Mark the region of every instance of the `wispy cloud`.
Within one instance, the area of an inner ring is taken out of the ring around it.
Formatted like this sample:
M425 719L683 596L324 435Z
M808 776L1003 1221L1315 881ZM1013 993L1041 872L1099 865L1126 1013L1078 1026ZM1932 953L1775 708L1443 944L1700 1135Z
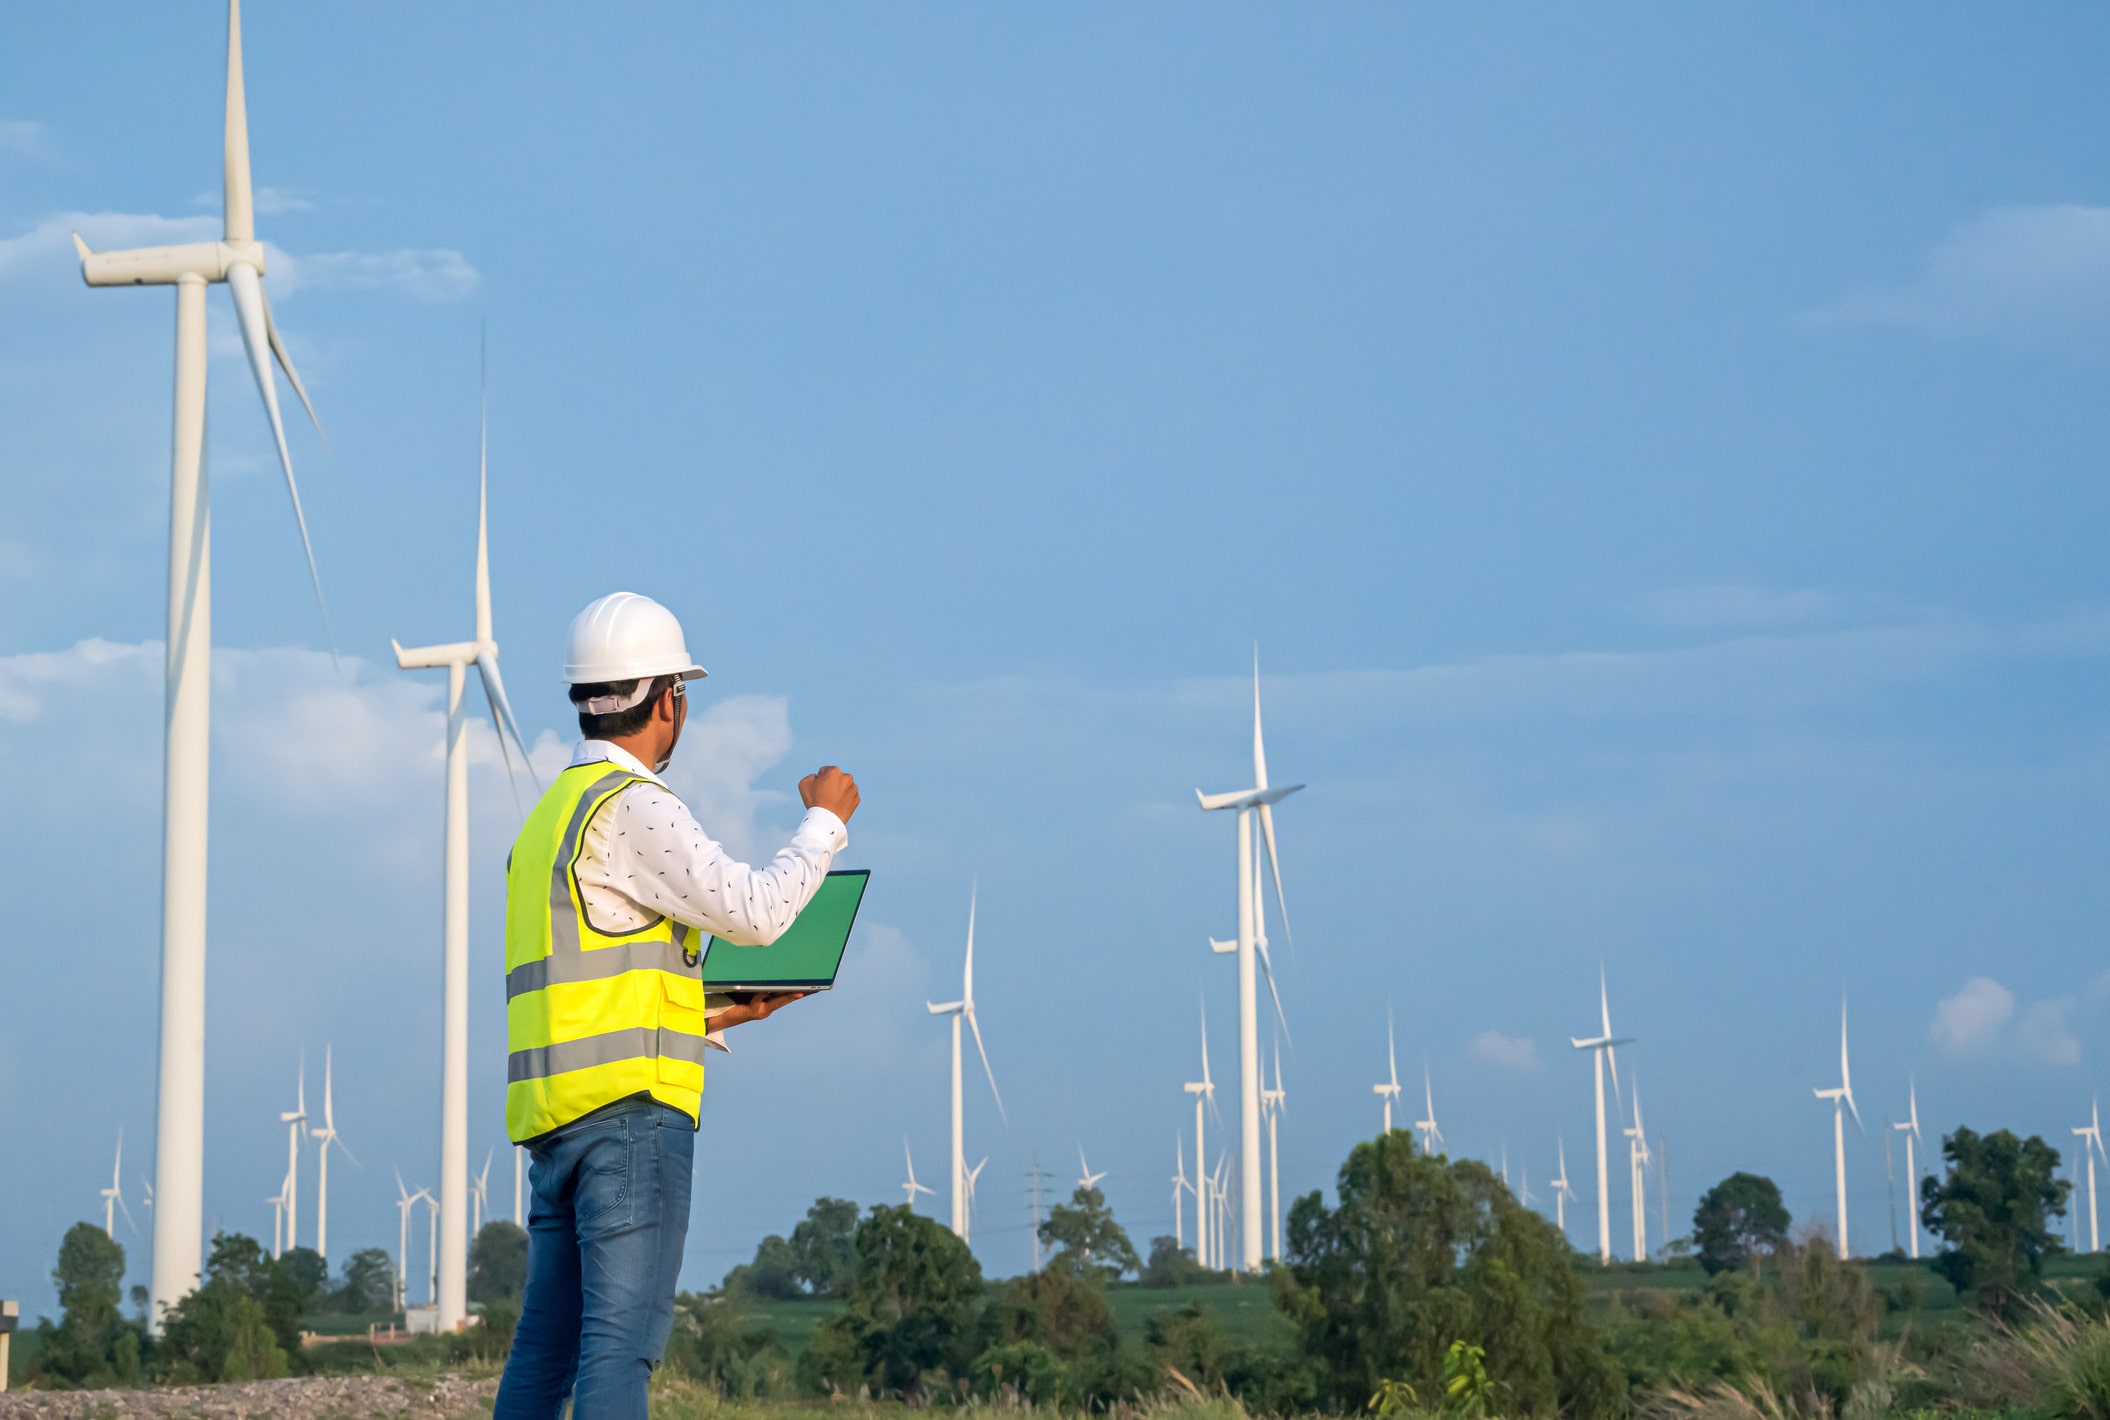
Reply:
M477 289L481 277L462 252L447 248L295 254L265 243L273 301L281 302L302 290L357 289L393 291L423 302L446 302L464 299ZM96 250L216 240L222 231L219 217L211 215L171 217L156 214L64 212L47 217L16 237L0 239L0 280L35 273L60 280L76 265L70 234L76 231Z
M1938 335L1991 337L2014 343L2063 342L2099 336L2110 309L2110 206L2058 205L1996 207L1957 226L1924 256L1918 275L1907 281L1854 288L1828 305L1802 314L1801 322L1812 327L1891 327Z
M1938 1003L1929 1034L1936 1044L1953 1053L1970 1054L1987 1050L1996 1042L2002 1029L2015 1013L2015 996L2008 989L1990 978L1981 977L1968 980L1959 991Z
M50 157L50 151L45 140L43 126L34 120L0 120L0 154L42 159Z
M1535 1043L1531 1038L1506 1035L1498 1030L1488 1028L1470 1042L1469 1052L1474 1059L1501 1068L1516 1071L1535 1070L1540 1062Z

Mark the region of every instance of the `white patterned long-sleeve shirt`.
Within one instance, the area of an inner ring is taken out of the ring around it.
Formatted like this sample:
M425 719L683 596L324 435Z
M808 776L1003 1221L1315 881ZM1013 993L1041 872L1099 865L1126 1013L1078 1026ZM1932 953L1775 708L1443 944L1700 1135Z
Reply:
M681 799L634 756L610 742L588 739L576 746L572 766L606 761L647 781L630 785L596 813L586 828L576 870L587 918L596 930L611 935L635 931L662 915L742 946L767 945L782 935L819 889L835 856L847 845L847 827L825 808L808 808L790 842L763 868L739 862L703 830Z

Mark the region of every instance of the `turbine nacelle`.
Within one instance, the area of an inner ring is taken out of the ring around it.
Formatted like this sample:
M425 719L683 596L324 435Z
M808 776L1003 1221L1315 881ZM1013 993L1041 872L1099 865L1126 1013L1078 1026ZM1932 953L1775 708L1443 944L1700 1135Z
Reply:
M216 241L103 252L93 251L76 231L72 237L81 262L84 283L91 287L176 284L187 278L218 284L228 280L230 270L237 265L250 266L259 277L267 273L263 243L253 240L240 242Z
M1300 784L1273 788L1262 787L1210 795L1196 789L1197 800L1204 811L1241 810L1272 805L1307 786Z

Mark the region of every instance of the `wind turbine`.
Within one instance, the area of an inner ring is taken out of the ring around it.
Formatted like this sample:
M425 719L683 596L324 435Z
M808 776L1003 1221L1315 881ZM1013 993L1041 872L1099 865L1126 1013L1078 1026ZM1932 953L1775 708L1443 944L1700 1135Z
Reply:
M439 1202L427 1189L421 1188L416 1196L416 1200L422 1200L428 1207L428 1298L427 1305L437 1307L439 1276L438 1243L441 1208Z
M1100 1181L1107 1176L1106 1171L1092 1172L1089 1167L1084 1150L1080 1143L1079 1150L1081 1175L1078 1181L1079 1189L1095 1189Z
M396 1310L407 1308L407 1254L411 1213L420 1196L424 1196L424 1189L414 1196L407 1189L397 1169L395 1176L400 1196L396 1205L399 1210L399 1250L397 1256L397 1289Z
M965 1194L971 1233L971 1220L974 1206L976 1185L980 1173L988 1161L986 1156L971 1169L964 1171ZM961 1237L963 1242L972 1242L968 1233L963 1233Z
M1403 1092L1397 1078L1394 1027L1391 1009L1388 1003L1387 1022L1388 1052L1388 1080L1373 1085L1373 1091L1381 1098L1383 1111L1383 1132L1388 1135L1393 1129L1392 1117L1394 1104Z
M133 1233L137 1234L137 1227L122 1198L120 1181L123 1131L121 1126L117 1134L116 1151L111 1186L98 1191L104 1202L106 1219L105 1223L106 1235L114 1242L114 1217L118 1211L122 1211Z
M1568 1199L1577 1197L1566 1174L1564 1140L1557 1138L1559 1162L1559 1175L1550 1185L1554 1191L1554 1199L1556 1203L1557 1225L1565 1236L1565 1203Z
M919 1193L934 1195L934 1190L918 1182L914 1174L912 1157L910 1153L908 1141L904 1135L904 1157L907 1170L907 1178L903 1185L906 1197L906 1204L913 1212L915 1197Z
M1263 1091L1262 1101L1266 1115L1268 1133L1269 1217L1271 1236L1270 1254L1273 1260L1280 1261L1282 1256L1281 1237L1282 1210L1280 1202L1278 1125L1286 1106L1286 1094L1283 1089L1280 1064L1281 1052L1278 1043L1274 1063L1275 1083L1273 1089Z
M1908 1076L1909 1096L1909 1116L1907 1121L1893 1124L1892 1129L1904 1133L1907 1158L1908 1190L1908 1232L1910 1257L1916 1261L1920 1256L1919 1245L1920 1226L1918 1208L1918 1177L1916 1169L1915 1145L1922 1137L1917 1115L1916 1094L1916 1082Z
M1238 886L1238 933L1236 941L1239 987L1242 1250L1242 1270L1257 1270L1261 1265L1261 1184L1260 1119L1261 1069L1257 1029L1257 964L1265 971L1279 1017L1281 1007L1265 945L1264 914L1252 821L1257 812L1286 936L1290 936L1272 816L1272 805L1305 786L1269 787L1261 725L1257 647L1254 658L1254 788L1211 795L1195 791L1203 811L1237 810Z
M968 1240L969 1208L972 1180L966 1168L964 1146L961 1024L963 1018L972 1032L1001 1117L1008 1122L976 1018L973 991L974 931L977 891L971 890L962 999L947 1004L926 1003L931 1016L951 1016L951 1230L964 1241Z
M1184 1250L1184 1229L1183 1194L1194 1190L1185 1175L1183 1136L1176 1135L1176 1172L1171 1180L1173 1187L1172 1196L1175 1212L1175 1241L1178 1248Z
M487 1151L487 1160L472 1186L471 1197L473 1212L471 1234L472 1239L481 1233L483 1226L483 1212L488 1202L488 1172L495 1153L495 1146Z
M1638 1086L1636 1081L1632 1127L1623 1131L1630 1141L1630 1167L1633 1220L1633 1261L1640 1262L1647 1261L1645 1191L1647 1166L1652 1158L1644 1130Z
M2104 1153L2098 1101L2091 1101L2091 1125L2072 1129L2072 1133L2083 1140L2083 1153L2087 1160L2089 1211L2089 1252L2100 1252L2098 1225L2096 1185L2096 1158ZM2110 1155L2106 1155L2106 1161L2110 1161Z
M1186 1082L1183 1087L1185 1092L1195 1096L1195 1122L1197 1145L1196 1219L1197 1223L1196 1256L1203 1266L1210 1266L1210 1209L1207 1199L1207 1181L1202 1171L1206 1145L1204 1107L1214 1112L1214 1086L1211 1078L1207 1045L1206 1006L1204 998L1201 1008L1202 1079L1197 1082Z
M439 1226L443 1235L438 1286L439 1329L456 1331L466 1320L466 1273L469 1178L467 1169L468 1017L468 791L466 673L472 665L478 674L510 781L513 763L505 742L509 732L527 762L527 749L504 691L493 628L487 539L488 409L483 410L480 423L479 498L474 590L474 640L408 649L391 640L400 669L445 668L448 672L443 918L443 1019Z
M1430 1080L1428 1064L1424 1061L1426 1117L1412 1126L1420 1133L1423 1155L1433 1156L1445 1142L1437 1123L1433 1106L1432 1085Z
M279 1113L279 1120L288 1125L288 1169L286 1177L287 1210L286 1219L286 1249L289 1253L297 1247L297 1170L300 1142L307 1133L304 1088L304 1057L299 1068L297 1106L296 1111Z
M284 1216L288 1195L286 1181L282 1179L281 1188L278 1193L262 1201L270 1203L274 1209L274 1234L272 1252L272 1258L277 1261L283 1254Z
M1842 1260L1850 1256L1849 1248L1843 1125L1844 1111L1851 1111L1858 1127L1866 1133L1851 1091L1847 1043L1847 1026L1846 1003L1842 997L1841 1032L1841 1085L1834 1089L1813 1089L1816 1098L1834 1103L1835 1169L1836 1200L1838 1229L1838 1255Z
M325 1090L323 1109L323 1128L310 1131L310 1136L318 1141L318 1177L317 1252L327 1263L327 1191L329 1151L333 1146L356 1165L357 1160L343 1144L333 1124L332 1046L326 1045Z
M1598 1244L1599 1262L1608 1264L1611 1260L1607 1132L1604 1089L1605 1071L1609 1063L1616 1099L1619 1089L1616 1061L1616 1046L1634 1043L1632 1038L1614 1038L1611 1031L1604 973L1601 966L1600 982L1601 1031L1597 1037L1585 1039L1571 1038L1573 1049L1592 1051L1595 1085Z
M202 1273L206 896L210 656L210 491L204 451L207 367L206 286L228 284L246 351L272 431L319 607L322 591L282 425L271 361L275 357L312 420L315 413L272 318L263 288L266 250L255 234L238 0L229 0L223 147L223 237L220 241L97 253L74 235L88 286L166 285L176 288L176 339L165 685L161 1007L155 1166L160 1204L153 1241L149 1323L157 1335L164 1312L192 1289Z

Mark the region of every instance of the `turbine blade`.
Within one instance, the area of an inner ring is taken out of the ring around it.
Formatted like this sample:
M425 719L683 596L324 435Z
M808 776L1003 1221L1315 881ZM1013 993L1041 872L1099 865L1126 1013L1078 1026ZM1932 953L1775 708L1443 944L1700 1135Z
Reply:
M970 908L963 977L963 1000L971 1005L973 994L972 988L974 936L977 901L978 897L978 882L971 887Z
M1285 1039L1291 1039L1291 1034L1272 969L1270 955L1267 948L1265 938L1257 939L1258 957Z
M481 643L494 642L489 580L487 530L488 444L488 416L485 351L480 343L480 389L479 509L475 589L475 614L476 638Z
M336 656L336 644L285 437L270 362L260 278L253 267L242 261L229 266L227 281L234 303L245 347L268 416L311 577L314 592L324 623L334 663Z
M1855 1121L1858 1130L1865 1136L1866 1130L1851 1091L1847 1089L1842 1092L1844 1100Z
M1272 805L1263 803L1258 808L1259 817L1276 893L1276 899L1286 937L1295 956L1294 934L1287 913L1276 843L1276 837L1272 817Z
M113 1200L124 1217L132 1233L137 1236L139 1231L121 1193L113 1194Z
M224 237L229 243L254 241L254 226L249 148L242 57L239 0L229 0L223 174Z
M478 653L476 664L492 714L517 813L524 814L510 755L505 743L509 732L522 749L523 764L532 778L536 778L524 742L506 696L494 653L486 650ZM535 781L538 794L541 788L538 777Z
M993 1072L979 1028L977 1017L970 1003L963 1011L974 1037L978 1053L985 1068L985 1072L1002 1119L1008 1126L1008 1117L994 1078Z
M322 425L277 328L266 296L263 301L265 327L270 348L293 388L326 450L331 446L328 436Z

